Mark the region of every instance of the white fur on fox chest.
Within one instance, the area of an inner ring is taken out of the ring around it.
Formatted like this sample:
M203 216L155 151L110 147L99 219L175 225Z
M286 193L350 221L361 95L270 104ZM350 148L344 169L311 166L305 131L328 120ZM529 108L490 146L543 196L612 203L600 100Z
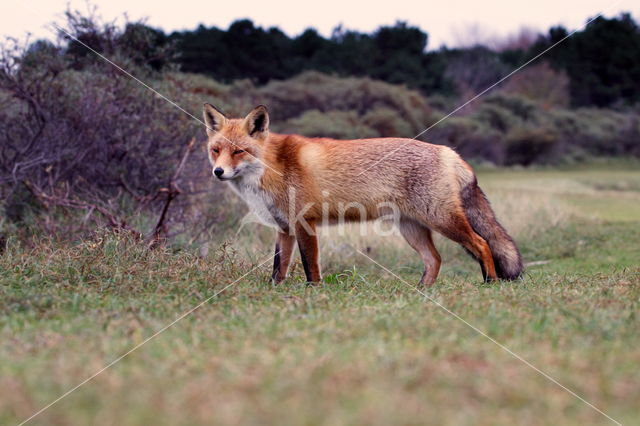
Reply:
M253 214L265 225L280 229L282 224L287 224L286 216L276 207L272 196L261 188L257 180L242 179L242 180L233 181L229 182L231 187L245 202Z

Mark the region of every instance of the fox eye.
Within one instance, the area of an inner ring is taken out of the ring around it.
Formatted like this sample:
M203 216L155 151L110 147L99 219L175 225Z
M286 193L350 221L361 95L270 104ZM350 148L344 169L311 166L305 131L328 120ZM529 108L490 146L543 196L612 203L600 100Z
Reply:
M215 153L219 153L219 149L218 148L214 148L211 150Z
M235 155L240 154L245 152L244 150L240 149L236 150L232 153Z

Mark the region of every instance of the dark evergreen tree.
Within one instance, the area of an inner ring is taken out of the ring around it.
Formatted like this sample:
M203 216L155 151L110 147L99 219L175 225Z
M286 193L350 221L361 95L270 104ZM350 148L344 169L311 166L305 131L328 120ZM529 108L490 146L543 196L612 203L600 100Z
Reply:
M593 105L602 107L618 103L632 104L640 102L640 29L629 14L624 14L611 19L599 17L588 24L584 30L576 33L545 54L555 67L565 70L570 78L572 103L577 106ZM550 30L548 35L540 40L532 48L530 55L532 57L567 36L567 30L561 27L555 27Z

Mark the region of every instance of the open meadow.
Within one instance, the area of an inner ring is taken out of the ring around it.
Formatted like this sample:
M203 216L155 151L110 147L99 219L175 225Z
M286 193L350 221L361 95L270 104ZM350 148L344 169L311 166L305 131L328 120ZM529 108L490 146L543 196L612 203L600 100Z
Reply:
M435 242L443 255L443 269L436 285L421 296L413 287L423 270L420 260L399 237L360 236L357 226L347 235L321 238L325 283L313 287L305 286L300 261L296 259L291 278L280 286L269 285L273 232L256 224L230 231L224 245L212 246L203 258L196 249L162 248L153 251L127 237L104 232L79 244L63 245L43 239L29 246L10 239L0 261L0 424L18 424L193 307L233 283L220 294L30 421L34 424L424 424L609 424L613 422L439 307L434 300L502 344L617 421L627 425L640 423L640 170L631 166L566 169L496 169L479 171L479 180L503 223L519 243L528 269L522 281L482 284L479 267L461 249L440 238ZM397 275L389 274L353 249L361 250Z

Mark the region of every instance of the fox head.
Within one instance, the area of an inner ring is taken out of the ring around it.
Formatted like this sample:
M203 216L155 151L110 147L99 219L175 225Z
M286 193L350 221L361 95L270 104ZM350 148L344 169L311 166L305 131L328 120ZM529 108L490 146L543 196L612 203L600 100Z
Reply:
M208 154L213 169L213 173L219 180L231 180L249 176L261 176L264 167L261 159L263 147L269 133L269 115L266 107L262 105L256 107L243 119L230 119L212 105L205 103L204 108L204 118L208 140L207 144Z

